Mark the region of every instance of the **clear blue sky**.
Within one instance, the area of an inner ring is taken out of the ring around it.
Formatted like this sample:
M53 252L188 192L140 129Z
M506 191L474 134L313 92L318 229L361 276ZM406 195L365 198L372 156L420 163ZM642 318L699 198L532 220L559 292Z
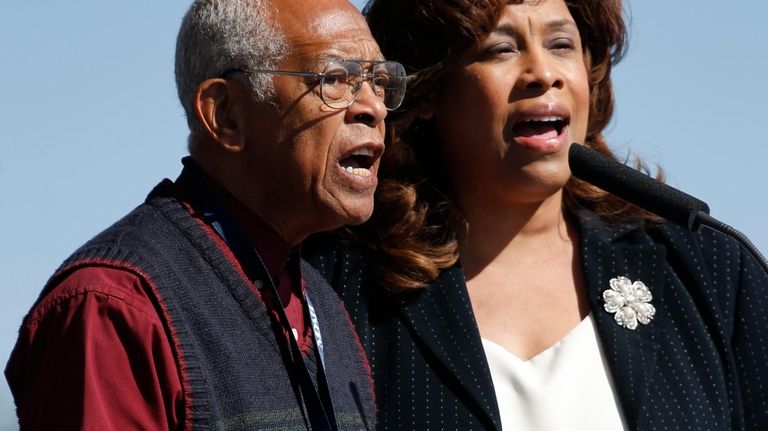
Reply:
M56 1L0 2L0 153L0 270L3 299L0 303L0 364L4 367L20 322L49 275L71 251L140 203L152 186L165 177L175 178L180 168L179 159L185 154L186 125L176 96L173 78L173 57L176 31L189 0L110 2L92 0ZM608 139L621 156L629 151L666 170L669 183L709 203L713 215L746 233L765 254L768 249L768 230L765 221L768 210L768 139L761 128L768 115L768 88L765 84L768 59L762 30L768 6L764 1L725 2L710 0L628 0L626 6L631 13L631 38L628 56L614 71L618 103ZM9 390L0 381L0 431L16 429Z

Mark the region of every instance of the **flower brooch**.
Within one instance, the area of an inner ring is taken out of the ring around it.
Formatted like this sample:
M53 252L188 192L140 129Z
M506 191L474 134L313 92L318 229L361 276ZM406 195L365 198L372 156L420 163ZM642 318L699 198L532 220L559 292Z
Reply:
M603 292L604 308L608 313L614 313L614 319L621 326L633 330L637 328L639 322L646 325L651 321L656 311L654 307L650 302L652 300L652 296L647 286L640 280L633 282L626 277L621 276L610 280L610 289Z

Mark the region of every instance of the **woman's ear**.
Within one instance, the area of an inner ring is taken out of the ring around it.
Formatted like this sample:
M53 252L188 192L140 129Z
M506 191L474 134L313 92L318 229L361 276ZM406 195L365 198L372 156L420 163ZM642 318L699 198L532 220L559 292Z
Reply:
M208 138L217 143L225 150L231 152L241 152L245 146L244 130L241 123L243 106L240 102L240 90L233 82L220 78L213 78L204 81L199 85L194 96L193 105L196 117L204 133Z
M434 96L431 96L422 102L417 110L416 115L417 118L425 120L429 120L433 118L435 109Z

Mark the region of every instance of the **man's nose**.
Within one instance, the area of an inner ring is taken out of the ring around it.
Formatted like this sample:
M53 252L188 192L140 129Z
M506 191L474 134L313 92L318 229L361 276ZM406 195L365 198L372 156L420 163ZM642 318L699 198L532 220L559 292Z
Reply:
M349 122L361 122L371 127L376 127L383 121L387 114L387 110L382 97L376 94L371 84L368 80L363 80L360 84L359 88L355 94L355 98L353 102L347 109L347 117Z

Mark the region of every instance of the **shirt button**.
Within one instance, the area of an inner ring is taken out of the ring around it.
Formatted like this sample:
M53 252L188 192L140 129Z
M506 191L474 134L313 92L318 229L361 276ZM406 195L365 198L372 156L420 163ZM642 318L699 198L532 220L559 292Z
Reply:
M298 332L296 328L292 328L292 330L291 328L293 336L298 342Z
M257 289L261 289L263 286L263 281L258 279L254 281L254 284Z

